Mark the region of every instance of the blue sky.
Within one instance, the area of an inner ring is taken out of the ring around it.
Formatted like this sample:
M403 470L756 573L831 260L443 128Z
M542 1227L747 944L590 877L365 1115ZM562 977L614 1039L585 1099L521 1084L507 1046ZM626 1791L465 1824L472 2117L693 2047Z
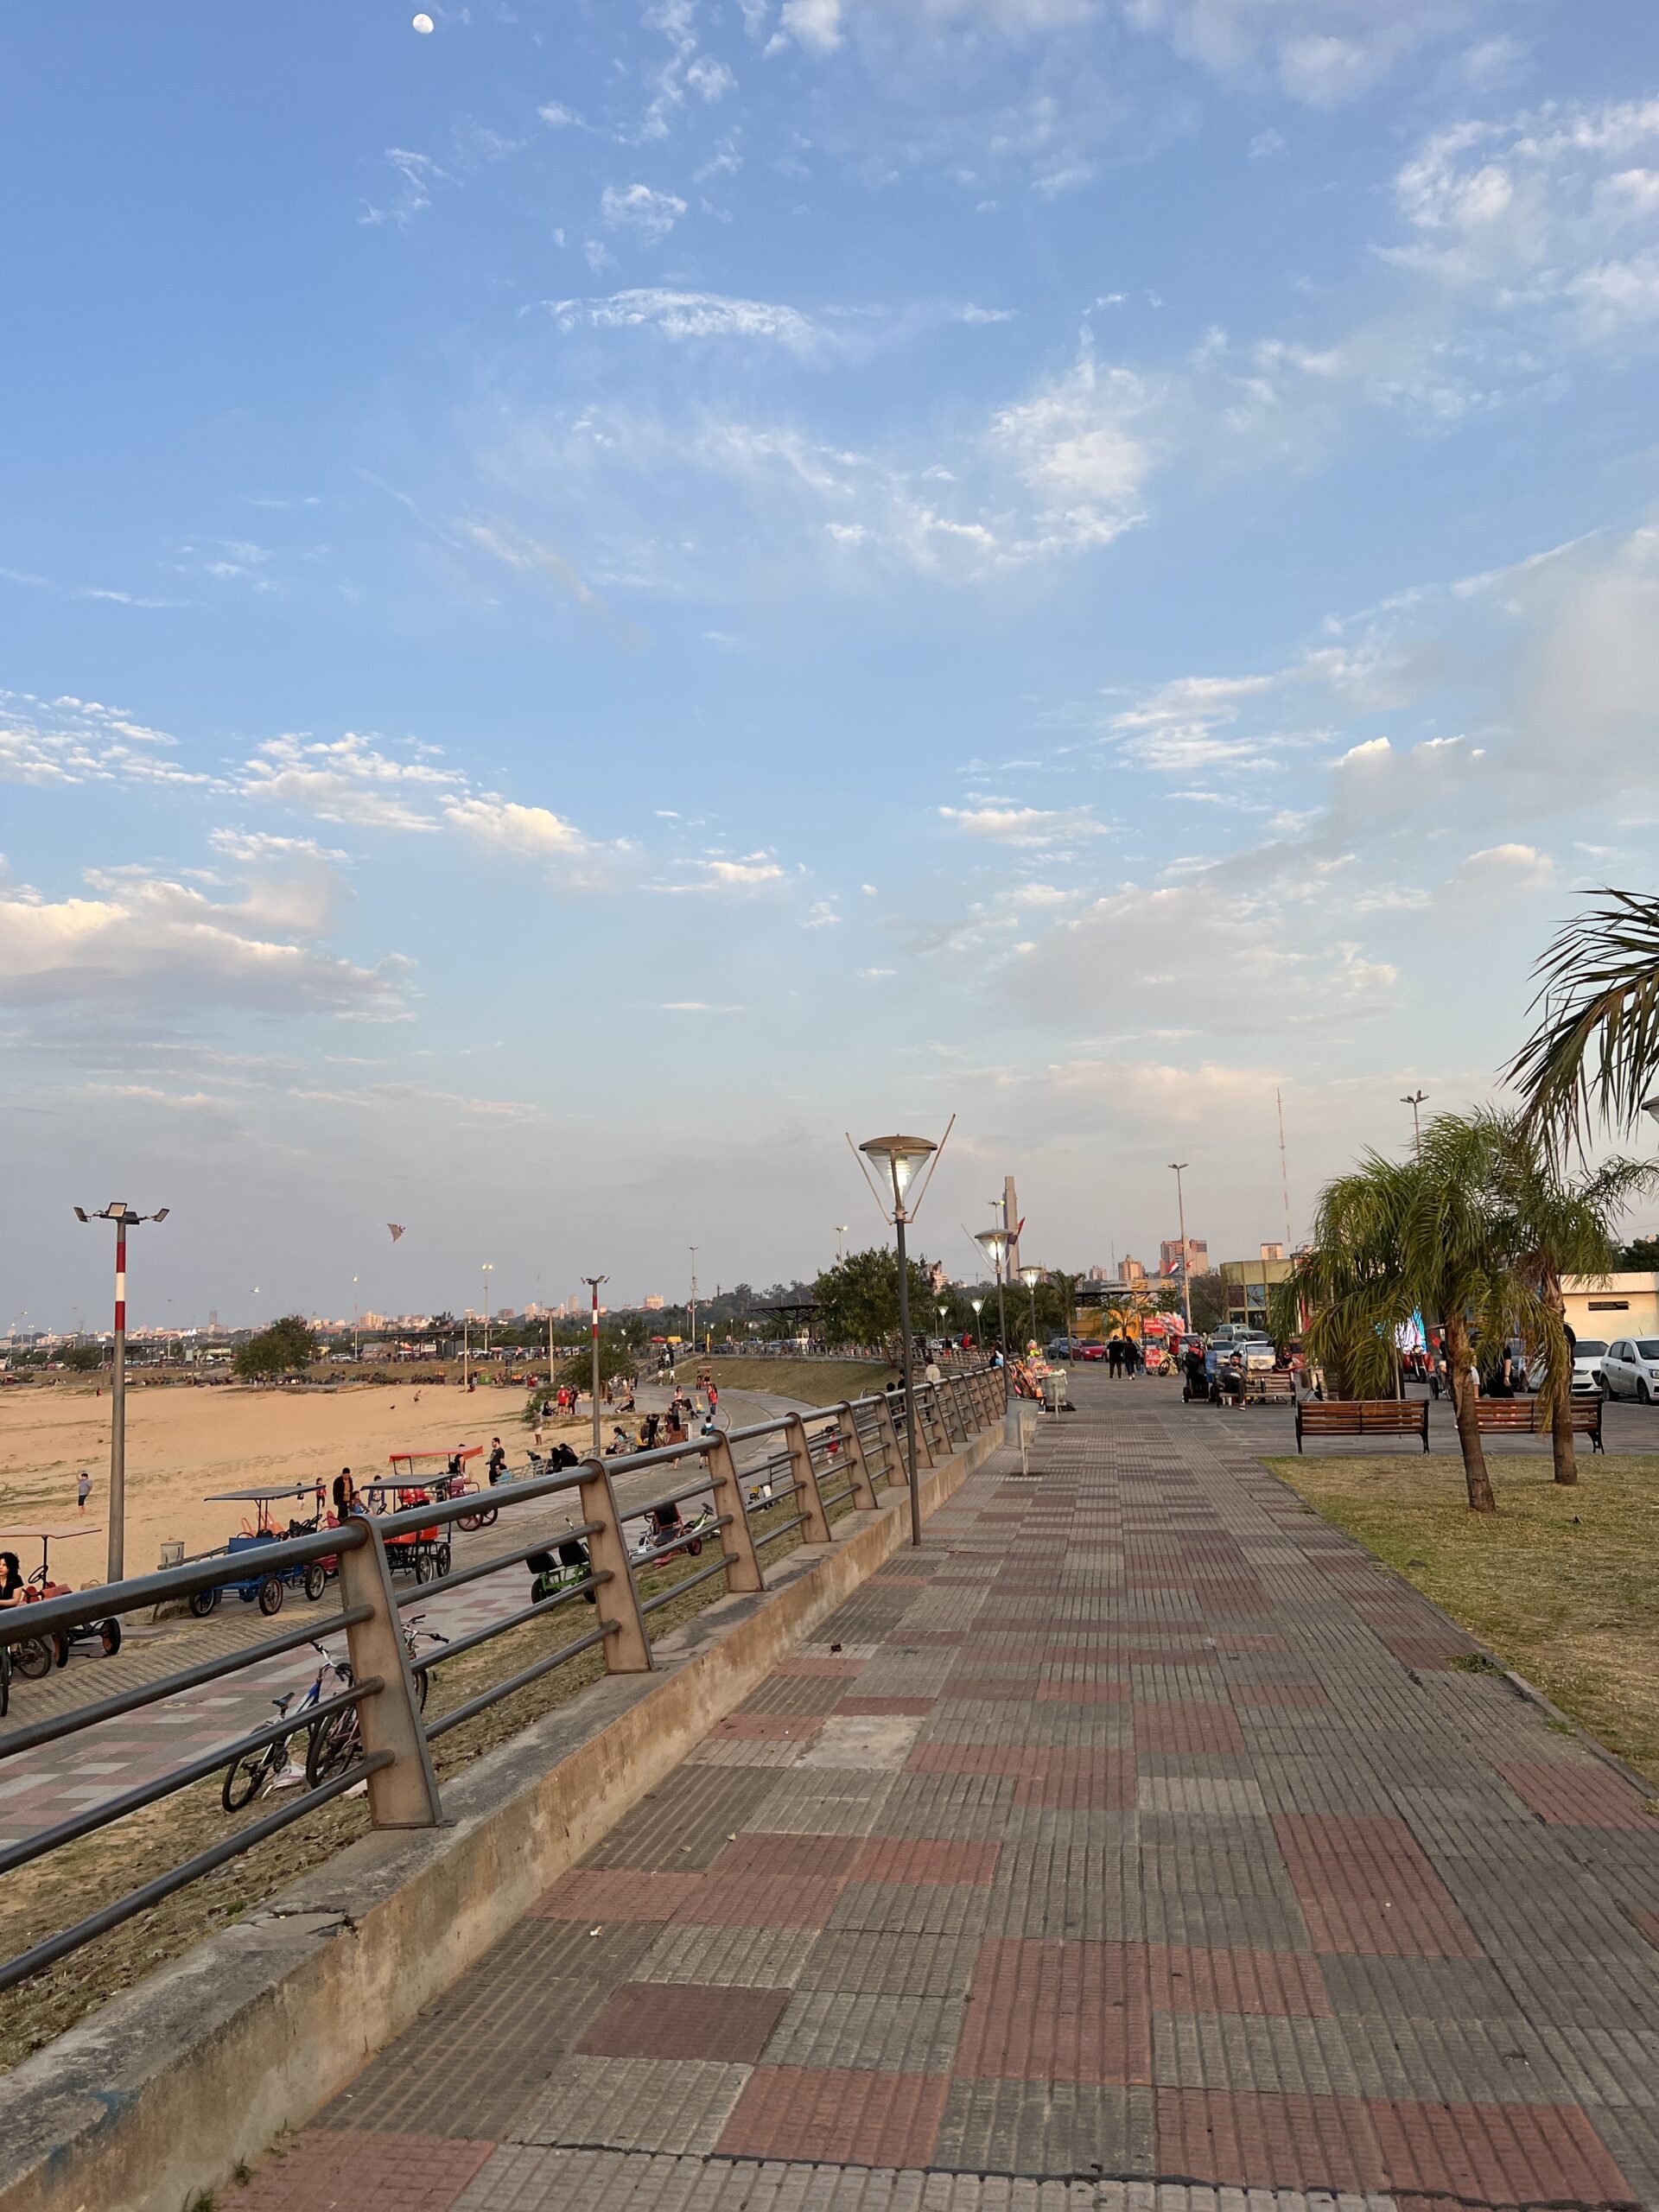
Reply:
M1398 1142L1413 1088L1448 1106L1483 1095L1523 1029L1530 961L1586 885L1654 880L1659 685L1659 38L1650 8L1420 0L753 0L433 8L429 35L380 0L254 10L175 3L11 12L5 28L6 499L0 505L0 1003L7 1156L27 1163L0 1255L0 1322L102 1312L106 1258L72 1222L71 1199L172 1205L134 1289L139 1319L350 1307L466 1302L490 1260L498 1303L562 1295L602 1267L625 1297L704 1282L810 1272L843 1222L877 1233L840 1134L958 1121L921 1241L957 1267L1004 1172L1018 1174L1035 1257L1078 1265L1174 1234L1169 1159L1189 1159L1189 1223L1223 1256L1283 1233L1274 1093L1284 1096L1294 1224L1359 1141Z

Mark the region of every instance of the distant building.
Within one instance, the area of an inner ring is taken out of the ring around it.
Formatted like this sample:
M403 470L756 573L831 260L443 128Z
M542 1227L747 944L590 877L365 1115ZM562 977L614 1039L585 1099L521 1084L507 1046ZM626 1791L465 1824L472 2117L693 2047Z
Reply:
M1281 1261L1286 1257L1283 1242L1262 1242L1260 1246L1260 1257L1264 1262Z
M494 1317L497 1320L504 1322L513 1320L517 1316L514 1308L504 1306L496 1309Z
M1110 1270L1096 1264L1087 1268L1085 1280L1091 1282L1104 1282L1114 1279Z
M664 1300L662 1294L652 1294L645 1296L643 1300L643 1310L649 1312L659 1312L664 1309Z
M1184 1247L1180 1239L1165 1240L1160 1243L1160 1275L1163 1277L1179 1277L1184 1273L1190 1276L1206 1273L1209 1268L1208 1248L1206 1240L1188 1237Z
M1143 1264L1131 1255L1125 1254L1121 1265L1121 1278L1126 1284L1144 1283L1147 1280L1147 1271Z
M1253 1260L1221 1262L1220 1272L1228 1302L1228 1319L1236 1322L1265 1325L1270 1288L1293 1274L1294 1263L1282 1256L1282 1247L1263 1247L1262 1257Z
M944 1263L936 1261L931 1263L928 1271L931 1288L937 1294L943 1292L946 1287L949 1281Z
M1578 1338L1608 1342L1624 1337L1649 1337L1659 1334L1659 1273L1621 1272L1599 1281L1587 1278L1564 1278L1562 1285L1567 1321Z

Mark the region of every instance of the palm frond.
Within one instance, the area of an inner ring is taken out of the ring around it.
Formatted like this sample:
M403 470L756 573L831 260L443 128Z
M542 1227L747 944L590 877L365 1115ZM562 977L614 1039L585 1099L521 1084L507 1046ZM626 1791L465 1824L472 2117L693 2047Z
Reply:
M1605 887L1597 895L1605 901L1560 930L1534 969L1541 986L1529 1010L1537 1017L1535 1028L1505 1073L1522 1093L1528 1122L1583 1144L1594 1116L1618 1128L1631 1128L1649 1092L1659 1081L1659 900Z

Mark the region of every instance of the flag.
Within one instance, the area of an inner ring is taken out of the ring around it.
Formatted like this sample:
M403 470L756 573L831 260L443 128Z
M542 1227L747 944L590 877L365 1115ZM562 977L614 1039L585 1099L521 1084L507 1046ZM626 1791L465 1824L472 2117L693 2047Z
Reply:
M405 1232L404 1225L388 1223L388 1226L391 1240L395 1243Z

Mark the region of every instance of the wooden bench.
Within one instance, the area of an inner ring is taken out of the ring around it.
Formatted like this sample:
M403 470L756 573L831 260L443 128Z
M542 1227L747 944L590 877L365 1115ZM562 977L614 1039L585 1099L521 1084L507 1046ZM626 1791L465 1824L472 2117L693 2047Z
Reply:
M1305 1400L1297 1405L1295 1424L1297 1450L1302 1452L1304 1436L1339 1435L1391 1435L1420 1437L1424 1454L1428 1452L1428 1400L1343 1401Z
M1549 1401L1542 1395L1506 1399L1481 1397L1476 1406L1478 1429L1484 1433L1548 1433L1552 1427ZM1604 1451L1602 1431L1603 1400L1599 1397L1574 1396L1568 1406L1572 1433L1590 1437L1593 1452Z
M1288 1373L1280 1370L1258 1370L1247 1374L1245 1380L1245 1400L1252 1403L1291 1404L1294 1397L1292 1376Z

